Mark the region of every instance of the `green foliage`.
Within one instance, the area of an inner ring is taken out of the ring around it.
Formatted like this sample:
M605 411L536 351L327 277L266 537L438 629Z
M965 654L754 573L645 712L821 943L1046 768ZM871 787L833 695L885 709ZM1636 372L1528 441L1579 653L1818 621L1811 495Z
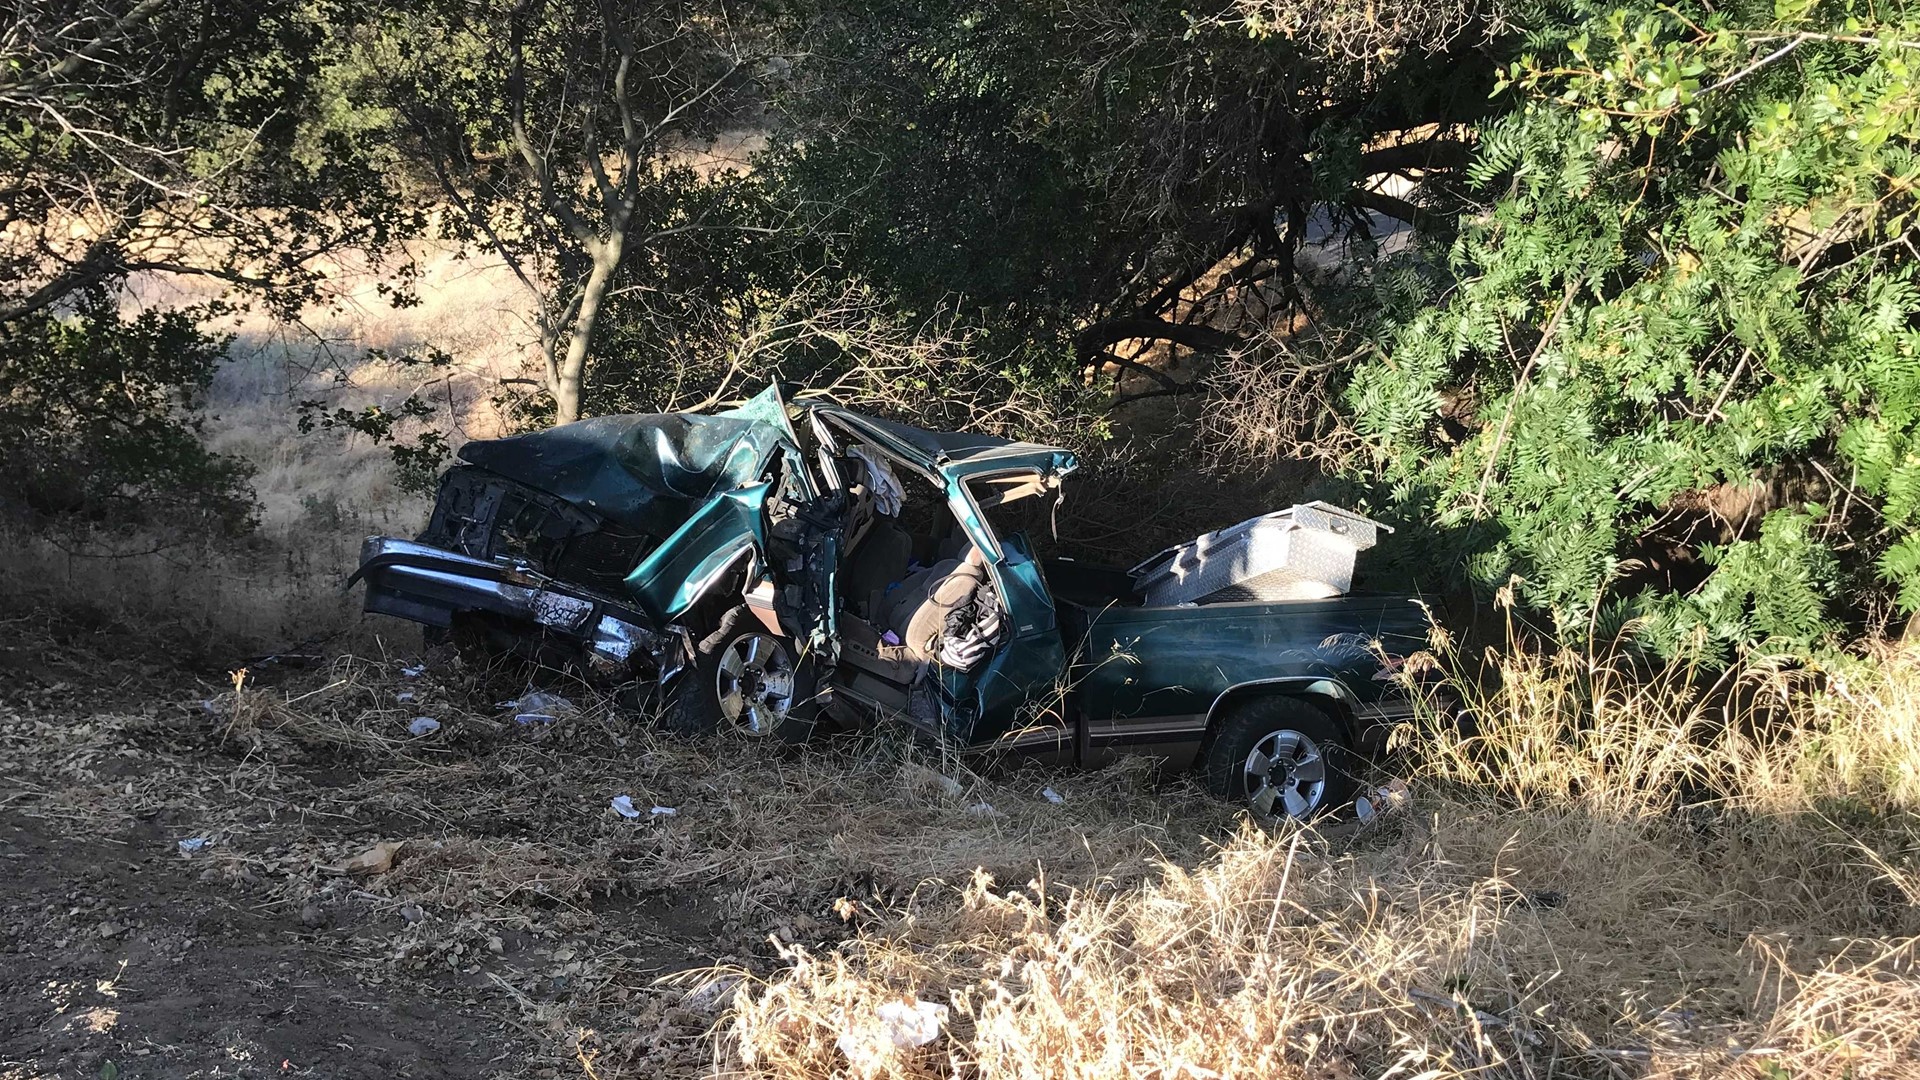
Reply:
M1037 0L979 3L815 0L795 5L801 55L790 78L774 86L774 103L789 126L761 164L787 219L821 235L826 264L881 294L908 324L950 313L989 363L1042 368L1048 381L1093 375L1110 346L1133 340L1181 340L1183 348L1220 354L1238 342L1233 333L1161 338L1165 322L1205 325L1207 305L1226 305L1252 282L1284 297L1295 281L1295 257L1309 231L1365 238L1371 221L1356 208L1366 179L1361 150L1390 133L1425 126L1442 131L1475 114L1484 95L1484 65L1459 14L1423 22L1428 3L1395 25L1420 25L1422 40L1402 40L1358 3L1323 6L1255 5L1119 0L1067 7ZM1224 261L1240 272L1202 279Z
M0 496L44 514L75 515L118 524L142 522L174 527L240 531L251 525L250 469L238 460L207 452L200 440L201 422L193 413L229 343L202 333L198 324L215 311L195 308L123 318L111 296L98 287L83 293L72 315L42 315L10 325L0 343L0 459L8 463L0 478Z
M404 203L387 170L393 158L371 154L357 135L369 119L346 105L325 78L328 59L362 9L357 0L210 0L204 3L147 5L118 0L23 0L9 9L0 53L0 208L17 240L0 248L0 320L57 306L79 289L115 285L131 273L189 274L221 281L290 315L324 295L325 277L315 259L345 249L384 251L398 238L418 230L423 217Z
M322 257L347 249L378 255L421 224L385 171L392 159L370 157L355 137L366 119L347 108L322 77L327 55L361 9L355 0L213 0L192 4L148 4L117 0L26 0L9 6L0 40L0 216L8 225L0 249L0 451L9 466L0 493L43 511L111 520L242 528L251 520L245 467L202 448L193 411L225 351L225 338L200 329L200 321L232 314L225 302L123 317L117 303L136 274L149 284L174 274L223 284L238 298L290 317L328 292ZM405 300L404 274L390 295Z
M1468 211L1450 248L1415 254L1446 271L1413 314L1380 321L1381 355L1354 372L1346 399L1372 450L1370 469L1436 522L1472 536L1473 570L1491 588L1518 574L1520 600L1550 612L1563 634L1621 625L1661 653L1681 645L1806 649L1837 628L1841 597L1877 576L1894 586L1903 609L1920 608L1920 293L1912 258L1920 94L1911 63L1920 21L1896 6L1795 1L1778 5L1566 5L1530 13L1529 53L1507 66L1497 88L1512 111L1483 130ZM1646 575L1649 547L1680 524L1712 570L1698 585ZM1749 507L1733 521L1707 512L1717 500ZM1792 506L1795 490L1824 503L1826 510Z

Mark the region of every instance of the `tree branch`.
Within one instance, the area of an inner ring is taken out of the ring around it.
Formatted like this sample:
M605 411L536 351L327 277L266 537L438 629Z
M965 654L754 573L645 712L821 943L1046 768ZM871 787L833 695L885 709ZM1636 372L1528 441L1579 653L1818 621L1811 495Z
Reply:
M1134 371L1146 376L1156 384L1157 388L1130 394L1118 393L1118 379L1115 384L1116 396L1107 404L1107 412L1133 402L1155 398L1179 396L1197 393L1204 388L1200 382L1181 382L1164 372L1133 358L1124 357L1115 352L1108 350L1095 359L1096 364L1113 363L1125 369Z
M167 6L168 0L143 0L91 41L75 50L46 71L13 83L0 83L0 95L11 95L34 92L69 77L136 26L147 21L154 14Z
M1473 144L1457 140L1436 138L1384 147L1362 153L1360 157L1359 176L1367 177L1410 169L1457 169L1467 165L1474 149Z
M1165 321L1157 318L1135 316L1110 319L1086 328L1076 338L1077 349L1084 362L1090 362L1117 342L1133 339L1164 340L1201 352L1220 353L1228 351L1241 342L1237 336L1208 326Z
M1380 192L1356 188L1353 193L1353 201L1358 206L1407 223L1418 229L1426 229L1442 223L1442 219L1406 200Z
M540 0L520 0L513 10L510 20L509 44L511 57L507 88L512 136L516 148L528 165L540 190L543 204L565 225L576 241L591 245L596 238L593 231L555 189L547 160L529 136L525 121L526 91L524 44L526 15L540 4Z

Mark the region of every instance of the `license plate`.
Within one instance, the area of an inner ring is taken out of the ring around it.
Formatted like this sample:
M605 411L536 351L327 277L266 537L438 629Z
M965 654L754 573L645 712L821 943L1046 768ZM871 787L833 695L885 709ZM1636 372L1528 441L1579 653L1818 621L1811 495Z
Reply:
M591 602L557 593L542 592L534 596L532 603L535 620L542 625L568 631L577 631L592 614L594 606Z

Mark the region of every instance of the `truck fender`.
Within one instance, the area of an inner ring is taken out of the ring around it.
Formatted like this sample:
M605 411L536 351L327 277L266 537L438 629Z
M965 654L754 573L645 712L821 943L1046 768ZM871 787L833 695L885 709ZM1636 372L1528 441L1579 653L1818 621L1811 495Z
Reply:
M1344 729L1351 744L1358 736L1355 720L1360 704L1355 695L1336 678L1317 675L1300 675L1246 681L1230 686L1217 695L1211 704L1207 714L1204 740L1210 740L1222 716L1238 702L1262 696L1286 696L1310 698L1334 706L1328 710Z
M659 625L671 624L702 599L719 583L728 580L742 561L759 560L764 541L763 509L771 484L764 482L733 490L709 501L643 560L626 578L625 585L646 613Z

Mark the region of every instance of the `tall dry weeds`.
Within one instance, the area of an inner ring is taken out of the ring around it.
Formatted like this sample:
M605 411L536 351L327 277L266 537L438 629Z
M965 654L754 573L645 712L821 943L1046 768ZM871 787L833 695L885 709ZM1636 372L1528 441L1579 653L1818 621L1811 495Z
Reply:
M976 877L942 908L925 902L828 951L786 950L784 969L739 991L724 1047L750 1075L892 1077L1461 1076L1920 1076L1920 983L1913 966L1920 897L1911 863L1920 835L1913 823L1920 664L1906 652L1837 660L1821 670L1755 663L1716 683L1679 669L1651 677L1621 659L1514 650L1494 656L1494 690L1463 686L1476 722L1409 726L1397 757L1417 792L1410 809L1362 830L1347 822L1270 834L1247 828L1192 870L1171 864L1137 888L1065 893ZM924 1047L896 1046L879 1006L912 998L948 1007L942 1035Z

